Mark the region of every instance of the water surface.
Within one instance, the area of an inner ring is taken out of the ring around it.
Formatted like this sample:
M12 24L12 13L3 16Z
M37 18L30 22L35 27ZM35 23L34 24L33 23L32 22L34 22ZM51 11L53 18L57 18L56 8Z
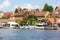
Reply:
M26 29L0 29L0 40L60 40L60 30L38 30Z

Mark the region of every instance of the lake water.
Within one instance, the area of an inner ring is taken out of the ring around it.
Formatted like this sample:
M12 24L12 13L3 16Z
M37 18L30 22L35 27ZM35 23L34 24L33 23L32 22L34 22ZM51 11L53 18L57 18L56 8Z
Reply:
M0 29L0 40L60 40L60 30L38 30L26 29Z

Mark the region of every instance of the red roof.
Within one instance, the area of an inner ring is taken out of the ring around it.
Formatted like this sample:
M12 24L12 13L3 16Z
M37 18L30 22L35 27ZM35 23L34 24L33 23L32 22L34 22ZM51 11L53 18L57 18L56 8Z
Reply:
M57 6L57 9L60 10L60 6Z
M10 16L13 17L16 15L13 13L11 13Z
M6 13L3 13L5 14L1 17L6 17L10 14Z
M45 16L46 13L43 11L37 11L33 14L38 17L43 16Z
M54 23L54 18L46 18L52 23ZM60 18L56 18L56 23L59 19L60 21Z
M7 12L5 13L4 14L2 17L8 17L6 16L14 17L15 16L14 13Z

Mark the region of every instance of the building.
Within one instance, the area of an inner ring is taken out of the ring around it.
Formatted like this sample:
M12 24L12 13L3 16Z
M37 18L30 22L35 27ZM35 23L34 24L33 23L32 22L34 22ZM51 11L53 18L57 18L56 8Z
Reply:
M52 13L51 11L47 17L48 18L54 18L55 17L60 18L60 12L54 11Z
M60 6L58 6L54 9L57 11L60 11Z
M1 19L4 14L4 12L0 11L0 17Z
M24 20L25 17L29 15L33 15L37 17L38 20L42 20L40 19L45 18L46 12L47 11L42 11L41 9L41 11L33 9L30 10L30 11L27 9L23 9L18 6L17 10L19 11L17 13L9 12L5 12L3 16L1 17L5 19L3 20L8 19L10 21L23 20ZM54 12L50 12L47 16L46 19L48 19L50 21L52 21L54 17L59 18L56 20L60 19L60 12L59 11L52 11ZM56 9L57 10L57 9L60 10L58 6ZM51 19L52 20L50 20L50 19ZM2 20L1 19L1 21L2 21Z

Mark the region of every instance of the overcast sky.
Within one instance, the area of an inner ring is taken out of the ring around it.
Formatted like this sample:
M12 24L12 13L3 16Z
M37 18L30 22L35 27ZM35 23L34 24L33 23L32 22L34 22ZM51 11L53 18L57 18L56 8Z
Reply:
M0 10L3 11L14 11L15 8L19 6L22 8L35 9L33 8L37 9L36 8L42 9L45 3L49 4L47 5L52 5L55 9L56 6L60 6L60 0L0 0Z

